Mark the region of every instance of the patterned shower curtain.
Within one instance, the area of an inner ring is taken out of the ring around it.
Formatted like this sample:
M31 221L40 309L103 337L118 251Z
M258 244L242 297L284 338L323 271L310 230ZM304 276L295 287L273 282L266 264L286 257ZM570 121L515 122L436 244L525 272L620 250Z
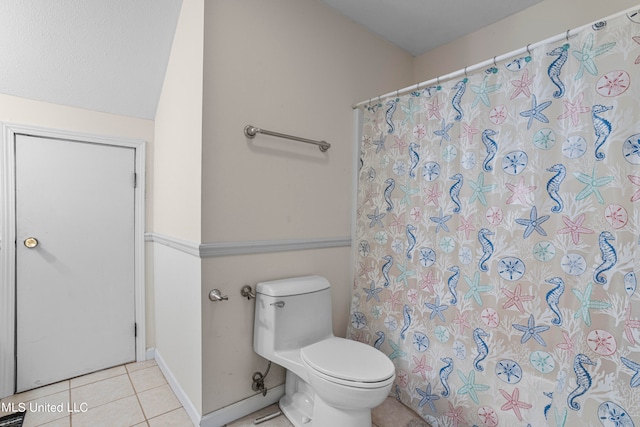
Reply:
M555 44L542 46L521 57L457 79L400 96L377 100L365 107L358 187L355 277L348 337L375 346L391 358L398 374L391 394L435 426L640 426L640 290L636 290L640 258L640 25L624 14Z

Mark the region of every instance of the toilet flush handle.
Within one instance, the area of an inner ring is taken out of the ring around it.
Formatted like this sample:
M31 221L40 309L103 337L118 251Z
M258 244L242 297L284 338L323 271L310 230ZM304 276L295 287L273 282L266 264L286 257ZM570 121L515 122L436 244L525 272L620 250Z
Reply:
M278 308L283 308L285 306L285 302L283 301L278 301L269 305L274 306Z

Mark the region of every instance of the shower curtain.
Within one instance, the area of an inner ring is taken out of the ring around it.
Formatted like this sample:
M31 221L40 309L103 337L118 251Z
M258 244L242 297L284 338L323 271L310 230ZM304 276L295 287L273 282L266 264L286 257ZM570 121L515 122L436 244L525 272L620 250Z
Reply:
M640 252L640 25L623 14L554 44L544 45L519 57L448 82L372 102L364 108L357 200L355 276L348 337L377 347L395 363L397 377L391 394L435 426L640 426L640 290L636 290Z

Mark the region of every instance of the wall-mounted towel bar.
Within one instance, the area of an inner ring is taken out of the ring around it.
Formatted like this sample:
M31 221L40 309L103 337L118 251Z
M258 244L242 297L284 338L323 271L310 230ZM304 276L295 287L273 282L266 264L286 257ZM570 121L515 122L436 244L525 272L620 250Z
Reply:
M331 144L325 141L317 141L276 132L270 131L255 127L251 125L247 125L244 129L244 133L246 137L251 139L255 137L257 133L293 140L311 144L317 145L321 152L325 152L330 148Z

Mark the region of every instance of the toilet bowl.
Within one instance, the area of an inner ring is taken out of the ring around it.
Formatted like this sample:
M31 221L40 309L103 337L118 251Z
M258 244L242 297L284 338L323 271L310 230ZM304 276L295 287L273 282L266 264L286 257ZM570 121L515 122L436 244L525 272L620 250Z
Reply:
M280 408L295 427L371 427L371 409L379 405L388 396L395 379L395 366L385 354L367 344L332 336L330 286L325 278L317 275L259 283L256 287L256 314L254 332L254 350L260 355L282 366L287 370L285 394L280 401Z
M313 420L319 425L351 425L356 426L371 425L371 409L382 403L389 394L395 378L395 369L387 356L372 347L354 341L332 337L301 349L302 360L307 370L309 382L317 394Z

